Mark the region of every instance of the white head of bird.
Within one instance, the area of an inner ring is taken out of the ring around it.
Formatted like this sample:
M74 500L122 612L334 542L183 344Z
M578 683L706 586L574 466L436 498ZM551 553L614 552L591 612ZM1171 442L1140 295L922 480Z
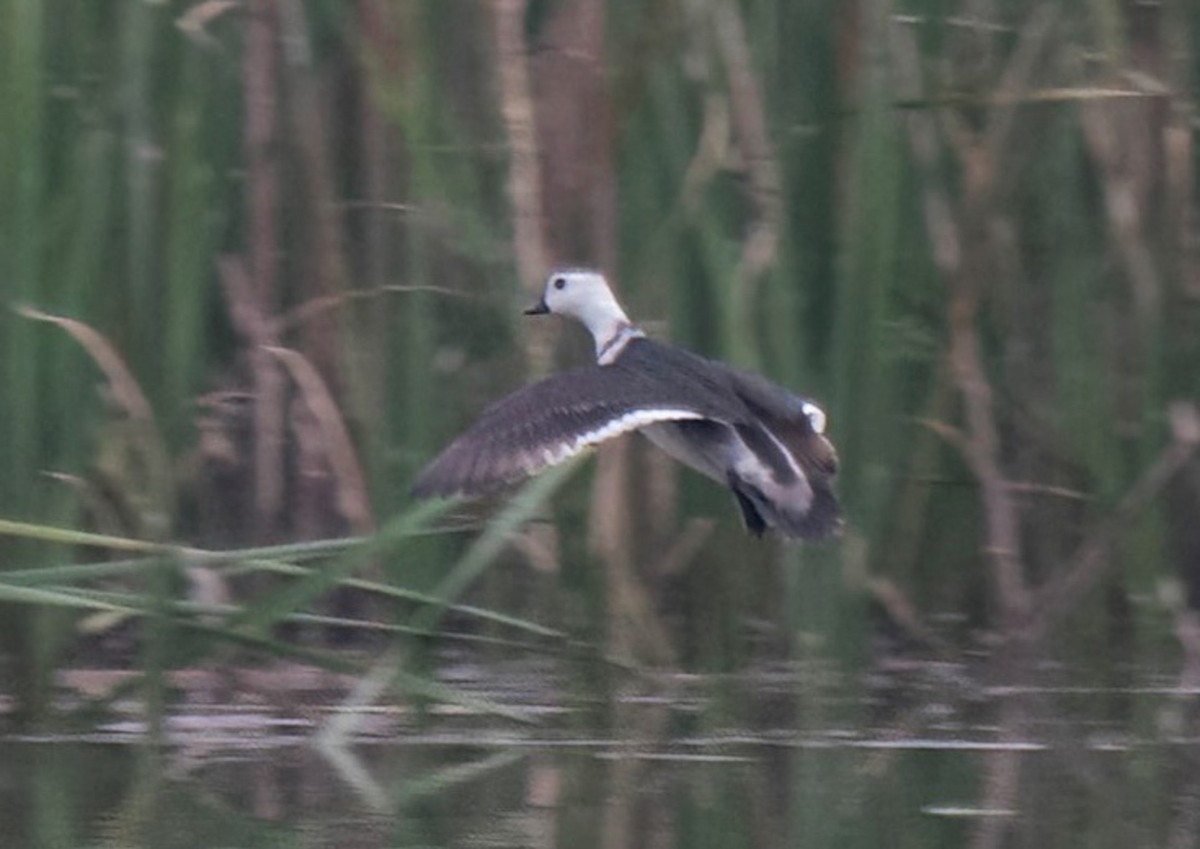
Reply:
M633 330L627 315L615 297L601 272L588 269L568 268L553 271L547 278L541 299L525 313L529 315L550 313L573 317L585 325L594 338L598 355L602 355L617 340L629 336Z

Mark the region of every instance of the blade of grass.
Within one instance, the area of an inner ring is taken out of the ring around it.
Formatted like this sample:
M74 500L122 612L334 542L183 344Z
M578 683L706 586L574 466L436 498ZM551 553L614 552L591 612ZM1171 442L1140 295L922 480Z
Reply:
M384 555L396 542L408 538L418 529L425 528L457 503L453 500L423 502L391 521L379 534L369 539L365 545L348 552L338 561L319 570L312 570L305 576L269 598L262 600L231 624L254 630L262 630L313 601L318 597L375 558Z
M144 553L160 553L166 549L162 544L129 538L98 534L39 524L0 519L0 536L11 536L59 544L105 548L120 551Z
M41 587L49 589L64 590L68 585L121 576L138 574L147 568L150 560L139 559L11 571L0 574L0 584L15 587ZM454 612L518 629L540 636L561 639L566 638L563 632L525 619L471 605L456 604L449 607ZM358 589L385 597L424 604L434 604L438 600L429 594L364 579L346 578L337 582L338 586ZM310 575L317 570L281 561L260 560L245 562L233 560L221 574L238 574L256 571L287 575ZM337 540L338 546L342 548L355 544L356 540ZM406 626L407 631L418 632ZM208 558L196 558L201 562Z
M577 459L550 469L528 484L515 495L508 508L492 521L478 541L469 549L432 593L436 601L413 616L409 625L421 630L433 630L452 601L499 555L512 532L522 523L528 520L579 466L581 460ZM322 729L318 737L327 745L341 745L361 722L361 709L373 703L397 681L413 694L442 697L428 688L412 689L414 677L402 671L407 659L407 651L397 647L383 656L360 681L342 703L343 712L336 715ZM528 717L506 710L505 714L528 721Z
M465 764L457 764L439 769L419 779L405 778L395 799L398 805L411 804L479 778L497 770L502 769L526 757L526 752L518 749L506 748L491 753L485 757Z
M579 460L574 460L548 470L522 488L505 510L489 523L484 533L433 590L434 603L415 614L411 620L413 626L422 629L433 629L444 613L450 602L459 596L501 552L516 529L534 516L544 503L573 473L579 467Z

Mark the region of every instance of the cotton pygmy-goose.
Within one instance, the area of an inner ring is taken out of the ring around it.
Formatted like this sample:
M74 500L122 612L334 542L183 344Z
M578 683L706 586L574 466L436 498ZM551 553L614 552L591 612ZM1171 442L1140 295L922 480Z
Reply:
M748 531L758 536L772 528L789 537L819 538L831 535L840 527L840 510L832 486L837 467L836 450L824 436L825 416L818 406L763 378L650 339L632 325L600 272L586 269L560 269L548 277L541 300L525 314L555 313L579 319L594 336L598 364L566 371L527 386L491 405L473 426L453 442L421 472L412 491L418 497L480 494L510 485L618 435L637 429L671 456L733 490Z

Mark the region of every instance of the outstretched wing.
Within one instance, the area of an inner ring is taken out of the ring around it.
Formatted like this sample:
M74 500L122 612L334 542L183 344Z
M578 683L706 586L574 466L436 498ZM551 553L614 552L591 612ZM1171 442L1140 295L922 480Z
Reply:
M837 474L838 460L835 448L823 433L824 413L810 401L787 390L758 375L726 367L732 389L754 414L788 449L808 478L823 481Z
M629 372L654 376L661 392L677 385L688 386L691 395L704 401L708 409L720 412L707 417L733 422L739 421L765 428L783 444L805 474L816 486L836 475L838 461L833 444L823 435L824 414L810 401L756 374L737 369L722 362L706 359L686 350L644 339L631 341L618 363Z
M744 497L769 519L769 524L787 535L800 538L820 539L837 533L841 525L841 510L832 483L839 467L835 447L813 423L823 426L823 414L808 401L758 376L730 369L732 389L754 413L761 426L783 445L802 473L808 489L808 496L799 509L789 509L789 505L764 502L752 491L738 496L745 515Z
M708 418L701 405L670 397L659 383L611 366L593 366L564 372L525 387L491 405L471 428L456 439L421 472L411 490L416 497L485 493L512 484L574 456L599 443L656 422Z

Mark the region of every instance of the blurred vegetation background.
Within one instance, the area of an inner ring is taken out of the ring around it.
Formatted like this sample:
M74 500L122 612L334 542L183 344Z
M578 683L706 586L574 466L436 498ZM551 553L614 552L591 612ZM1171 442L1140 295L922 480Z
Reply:
M1178 670L1182 653L1200 665L1200 468L1194 456L1200 365L1200 240L1195 179L1200 6L1189 2L631 0L0 0L0 518L0 655L34 711L58 666L98 659L83 649L128 616L147 617L156 639L139 643L147 670L198 662L226 641L282 653L298 632L272 630L307 611L318 622L401 622L466 593L483 610L581 638L611 659L703 670L738 669L749 660L819 654L862 665L881 644L954 656L986 644L1041 646L1103 666L1137 657ZM626 439L571 476L553 500L514 502L536 520L477 547L506 502L413 516L406 489L415 472L492 398L543 372L589 356L581 337L555 322L523 323L518 310L557 263L596 264L613 277L633 315L660 337L761 372L824 403L841 456L847 532L837 543L795 548L745 537L725 493ZM289 580L259 568L329 555L318 546L263 550L263 546L372 535L377 547ZM493 634L513 626L458 610L449 628ZM121 642L97 657L119 663Z

